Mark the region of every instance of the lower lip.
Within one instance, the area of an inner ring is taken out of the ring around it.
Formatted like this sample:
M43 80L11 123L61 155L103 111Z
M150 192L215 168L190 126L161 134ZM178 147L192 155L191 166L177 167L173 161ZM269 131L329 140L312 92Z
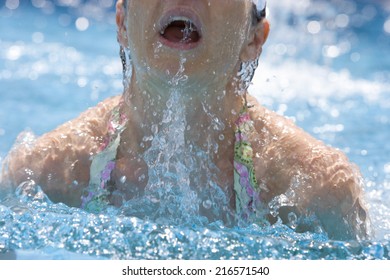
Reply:
M199 46L201 42L201 38L196 42L186 42L188 43L180 42L172 42L160 35L160 42L164 45L170 48L183 51L186 51L194 49Z

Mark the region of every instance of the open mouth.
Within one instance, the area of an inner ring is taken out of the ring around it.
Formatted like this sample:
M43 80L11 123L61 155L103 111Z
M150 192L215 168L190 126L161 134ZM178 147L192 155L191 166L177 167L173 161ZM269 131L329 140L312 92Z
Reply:
M188 50L194 48L198 45L201 40L202 36L201 35L200 24L186 16L167 16L162 22L160 30L160 36L162 43L169 47L184 50Z

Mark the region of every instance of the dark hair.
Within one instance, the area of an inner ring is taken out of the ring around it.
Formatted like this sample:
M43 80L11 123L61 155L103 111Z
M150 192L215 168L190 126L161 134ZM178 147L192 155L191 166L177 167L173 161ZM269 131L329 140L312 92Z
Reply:
M260 21L266 17L266 5L263 10L258 10L256 4L253 4L252 9L252 24L255 25L260 22Z
M266 6L261 10L259 11L257 8L256 4L253 4L252 9L252 24L255 25L260 22L260 21L266 17ZM126 10L127 5L127 0L124 0L124 6L126 12L127 8Z

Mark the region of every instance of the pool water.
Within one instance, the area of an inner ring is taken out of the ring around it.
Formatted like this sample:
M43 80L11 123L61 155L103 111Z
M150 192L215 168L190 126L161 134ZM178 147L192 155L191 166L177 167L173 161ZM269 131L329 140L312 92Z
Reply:
M256 225L228 227L220 222L205 223L195 219L180 223L159 222L135 218L122 209L110 208L102 214L93 214L61 204L54 204L37 188L10 195L0 194L0 258L33 259L313 259L390 259L390 129L390 57L387 52L390 45L390 6L384 1L303 0L299 1L278 0L268 2L272 32L266 45L250 91L266 106L292 119L301 127L326 143L344 151L352 161L358 165L364 175L366 196L375 235L367 242L329 240L324 232L296 233L288 227L279 223L272 226L260 227ZM5 157L21 132L25 132L24 137L34 134L40 135L75 117L81 112L107 97L122 93L122 74L117 45L113 1L23 1L7 0L0 3L0 161Z

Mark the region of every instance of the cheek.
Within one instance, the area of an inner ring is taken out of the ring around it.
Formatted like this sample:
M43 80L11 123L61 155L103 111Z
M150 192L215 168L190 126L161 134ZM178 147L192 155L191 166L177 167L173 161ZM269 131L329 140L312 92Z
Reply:
M241 52L246 41L246 30L243 28L239 28L227 25L224 32L218 32L214 33L210 42L210 54L211 60L214 60L213 63L222 64L226 65L226 67L230 67L238 63L240 56Z
M154 37L153 30L148 29L143 25L141 21L137 21L137 16L134 16L134 18L128 22L128 33L130 53L134 63L146 65L148 60L154 56L154 52L153 35Z
M230 14L235 16L231 16L223 17L222 13L213 20L211 24L210 33L210 44L216 49L221 48L218 52L222 52L226 55L237 55L241 50L243 46L247 39L249 28L248 19L246 15L243 11L235 13L230 10Z

